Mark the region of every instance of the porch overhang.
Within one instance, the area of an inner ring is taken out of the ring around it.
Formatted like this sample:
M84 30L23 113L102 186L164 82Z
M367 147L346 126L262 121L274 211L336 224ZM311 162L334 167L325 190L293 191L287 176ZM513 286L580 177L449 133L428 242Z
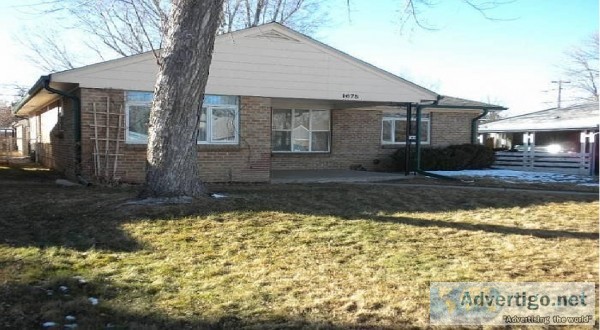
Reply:
M26 117L52 102L60 99L60 95L51 92L45 89L46 84L52 88L60 90L72 90L77 87L77 84L51 81L51 75L46 75L40 77L36 82L29 90L27 95L18 103L14 106L12 110L15 115Z

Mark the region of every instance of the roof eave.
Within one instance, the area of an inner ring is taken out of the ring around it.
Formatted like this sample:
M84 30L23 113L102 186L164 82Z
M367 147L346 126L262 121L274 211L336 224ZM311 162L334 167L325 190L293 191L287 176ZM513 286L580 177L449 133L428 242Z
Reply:
M28 94L21 99L17 104L12 107L12 112L16 115L22 107L35 97L40 90L44 89L45 84L50 81L52 75L44 75L39 78L33 86L29 89Z
M498 106L459 106L445 105L441 105L437 104L439 105L427 105L424 107L429 108L448 109L452 109L473 110L484 110L501 111L509 109L504 107Z

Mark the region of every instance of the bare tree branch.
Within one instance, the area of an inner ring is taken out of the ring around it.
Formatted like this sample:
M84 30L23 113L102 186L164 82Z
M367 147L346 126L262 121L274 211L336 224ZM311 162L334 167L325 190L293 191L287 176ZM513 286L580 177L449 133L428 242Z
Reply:
M599 101L598 91L599 77L599 37L598 32L595 32L580 44L565 52L568 62L563 68L564 73L572 81L567 87L583 93L583 96L578 98L581 101Z
M404 0L404 8L400 18L402 27L406 25L408 22L413 21L419 28L432 31L438 29L435 25L429 24L422 20L422 12L437 6L440 3L430 0ZM473 9L486 19L494 21L511 21L517 19L513 17L509 18L502 18L491 15L490 12L502 6L515 2L517 0L495 0L491 1L487 0L461 0L464 4Z
M22 37L23 43L30 51L32 61L50 71L62 70L83 64L87 64L118 56L126 56L151 51L159 59L157 49L161 48L164 34L172 4L172 0L49 0L38 6L24 7L33 15L52 15L58 23L53 28L59 31L81 31L88 37L83 43L89 50L91 56L76 56L79 50L75 51L63 44L57 33L52 37L31 34L30 38ZM321 1L317 0L224 0L218 33L225 33L270 22L278 22L305 33L311 33L328 19L325 13L321 10Z

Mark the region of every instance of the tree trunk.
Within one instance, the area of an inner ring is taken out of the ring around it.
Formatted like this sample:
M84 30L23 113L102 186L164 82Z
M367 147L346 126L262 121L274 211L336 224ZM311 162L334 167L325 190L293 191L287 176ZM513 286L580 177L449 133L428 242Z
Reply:
M211 61L215 38L223 5L223 0L175 0L167 25L164 47L161 51L159 60L160 68L155 86L154 95L149 124L149 136L147 156L146 182L140 194L141 197L164 197L187 196L198 197L206 193L205 188L199 177L197 142L201 109Z

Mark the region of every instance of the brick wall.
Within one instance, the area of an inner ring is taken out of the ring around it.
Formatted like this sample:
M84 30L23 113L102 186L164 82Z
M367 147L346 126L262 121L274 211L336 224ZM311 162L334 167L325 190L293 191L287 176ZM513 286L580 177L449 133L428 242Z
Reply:
M198 145L201 177L208 182L265 182L270 180L270 136L271 132L270 99L255 97L242 97L240 107L240 129L239 144L219 146L211 145ZM124 91L107 89L81 89L82 109L82 167L84 175L91 178L95 177L93 154L96 146L92 139L97 133L100 138L105 138L106 132L105 128L99 126L96 133L93 126L94 119L93 110L95 105L97 114L95 119L102 125L106 125L106 113L107 103L111 112L119 112L124 113ZM116 175L122 182L143 182L145 175L146 145L125 144L121 141L119 153L123 155L118 157ZM113 175L114 157L109 157L108 167L109 177ZM118 127L118 116L112 115L110 119L110 126ZM106 166L105 157L100 157L100 168L103 175ZM100 141L98 148L102 154L106 147L105 141ZM123 124L120 137L124 141L125 128ZM116 127L110 133L111 137L115 137ZM109 150L114 151L116 146L109 144Z
M348 169L353 165L361 165L369 170L378 169L373 160L386 160L396 149L404 148L404 145L388 146L382 147L381 142L381 129L382 111L376 110L331 110L332 138L331 153L325 154L290 154L274 153L272 157L272 170L314 169ZM452 144L470 143L471 133L471 120L480 113L474 112L431 112L431 146L446 146Z
M270 99L258 97L242 97L240 108L240 129L239 146L199 146L200 168L204 180L216 182L265 182L270 180L271 126L271 109Z
M209 182L269 182L271 170L296 169L346 169L354 165L361 165L368 169L377 169L374 160L387 159L400 146L383 148L380 141L382 110L331 110L331 152L323 154L291 154L271 153L271 102L269 98L251 97L241 97L240 112L240 136L238 145L215 146L203 145L198 146L202 179ZM95 178L94 153L97 148L102 155L106 147L106 127L94 127L94 106L96 110L96 123L100 126L106 126L106 109L113 113L123 113L119 136L121 140L116 175L123 182L143 182L145 173L146 145L125 144L124 91L111 89L81 89L79 93L81 100L82 157L81 172L85 178ZM43 163L72 177L75 172L72 111L69 100L65 100L64 113L59 121L61 134L52 137L52 144L40 145L40 155ZM471 120L477 116L478 112L437 112L431 112L431 146L440 146L454 144L469 143ZM101 175L107 172L111 177L114 169L114 156L100 158ZM119 115L110 115L109 122L111 139L115 138L119 121ZM115 142L109 142L110 154L115 152ZM97 146L92 138L99 137Z
M471 121L481 113L477 111L463 112L443 112L437 111L431 113L431 146L445 146L457 144L471 143Z
M394 151L390 149L383 149L381 145L381 126L382 112L377 110L331 110L331 152L326 154L296 154L274 153L272 157L272 170L308 169L347 169L354 165L361 165L369 170L375 167L373 161L385 157Z
M112 141L116 139L119 125L119 113L122 114L121 130L119 132L119 153L124 153L123 157L119 156L117 160L117 166L116 177L124 177L127 172L127 167L131 166L130 162L126 161L129 157L124 144L125 120L124 115L124 93L122 90L110 89L80 89L81 109L81 173L86 178L92 179L96 177L95 163L98 163L99 176L103 176L107 174L111 177L114 170L114 156L104 157L107 149L109 154L116 154L116 142ZM96 159L94 154L97 149L102 156ZM107 145L107 130L106 126L109 126L108 132L109 140ZM109 113L107 120L107 109Z

